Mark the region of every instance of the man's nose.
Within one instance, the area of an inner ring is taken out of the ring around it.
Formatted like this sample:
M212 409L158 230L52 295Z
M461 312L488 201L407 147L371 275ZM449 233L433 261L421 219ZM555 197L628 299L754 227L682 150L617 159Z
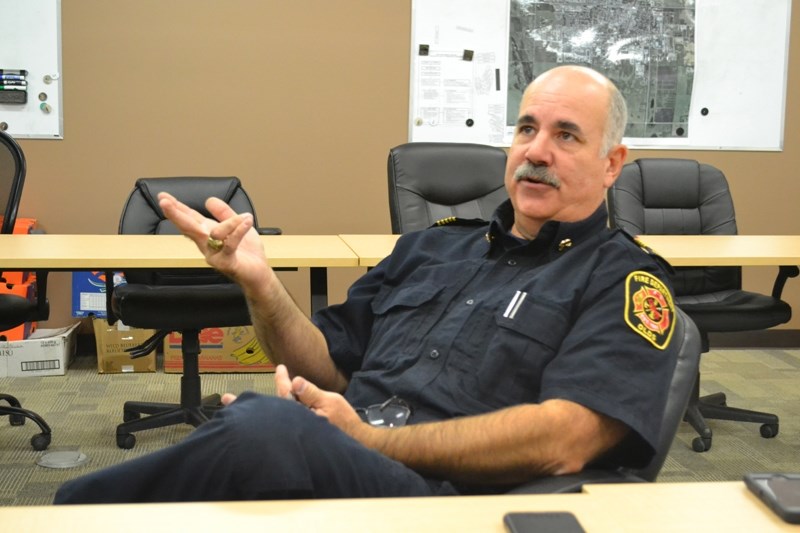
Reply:
M535 165L549 166L552 162L552 144L550 139L546 135L539 133L530 140L525 150L525 156L528 161Z

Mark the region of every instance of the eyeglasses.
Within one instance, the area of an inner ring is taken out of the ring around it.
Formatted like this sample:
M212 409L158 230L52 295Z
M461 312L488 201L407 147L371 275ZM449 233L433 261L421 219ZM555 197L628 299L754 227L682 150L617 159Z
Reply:
M411 413L411 406L406 402L396 396L393 396L381 404L370 405L366 408L357 408L356 410L369 425L388 427L400 427L405 425Z

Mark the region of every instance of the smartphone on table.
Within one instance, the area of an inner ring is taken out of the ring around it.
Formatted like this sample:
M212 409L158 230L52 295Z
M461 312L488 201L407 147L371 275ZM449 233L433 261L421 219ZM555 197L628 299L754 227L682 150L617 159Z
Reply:
M585 531L572 513L566 512L510 512L504 515L504 524L508 533L585 533Z
M788 473L749 473L744 475L744 481L748 489L752 492L786 522L794 524L800 524L800 474Z

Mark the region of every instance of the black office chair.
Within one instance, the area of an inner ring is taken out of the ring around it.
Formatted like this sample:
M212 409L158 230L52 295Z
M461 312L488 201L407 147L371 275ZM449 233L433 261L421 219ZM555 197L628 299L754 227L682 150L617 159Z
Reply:
M124 404L123 421L117 428L116 437L119 448L131 449L135 444L134 432L184 423L198 426L207 420L220 405L220 396L215 394L202 398L198 360L200 351L199 338L200 330L207 327L232 327L252 324L241 288L211 268L205 269L168 269L157 271L125 270L127 283L114 288L110 298L109 323L119 320L130 326L158 330L154 336L131 352L134 357L148 354L158 347L169 332L178 330L182 335L183 375L181 379L180 404L129 401ZM255 213L252 203L237 177L212 178L208 177L171 177L167 178L140 178L125 205L119 227L119 234L179 234L177 228L165 218L156 198L159 192L168 192L190 207L205 215L210 216L204 205L208 197L215 196L227 202L235 211ZM261 234L280 234L279 228L260 228Z
M0 129L0 198L6 200L0 232L4 234L13 233L26 174L26 160L20 147L10 135ZM35 301L11 294L0 294L0 332L27 322L45 320L49 319L49 304L46 297L47 281L47 271L37 272L36 289L37 293ZM8 406L0 405L0 416L8 415L11 426L24 425L26 419L30 419L39 426L41 433L34 435L31 439L31 444L36 451L47 449L51 441L51 429L42 417L34 412L23 408L17 398L11 395L0 393L0 400L7 402Z
M693 160L675 159L639 159L624 166L620 176L607 194L611 226L621 228L635 235L658 234L696 235L733 235L737 233L733 203L725 176L716 168ZM677 267L672 277L677 303L694 321L701 332L703 353L709 350L708 333L761 330L788 322L791 317L791 307L780 298L787 278L799 275L797 266L781 266L771 296L742 290L740 267ZM775 437L779 430L779 418L772 414L727 407L725 394L721 393L700 397L699 392L700 373L685 418L700 435L691 443L697 453L711 449L712 433L704 418L761 423L760 432L763 438Z
M699 362L701 351L701 334L691 319L680 309L676 309L676 323L671 342L679 343L678 358L673 373L660 432L654 455L647 465L640 468L619 468L614 470L590 469L574 474L537 479L513 489L510 493L521 493L532 494L581 492L583 485L589 483L611 483L650 482L655 481L666 459L691 396L699 367Z
M508 197L504 185L505 168L507 156L503 149L485 145L462 143L435 143L420 142L400 145L390 150L388 161L389 200L392 232L398 234L427 228L439 220L453 216L470 219L490 219L496 207Z

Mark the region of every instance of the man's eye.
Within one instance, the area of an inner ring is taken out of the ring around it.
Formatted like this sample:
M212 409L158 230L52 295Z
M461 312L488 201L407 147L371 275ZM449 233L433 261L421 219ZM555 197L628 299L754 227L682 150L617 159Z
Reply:
M520 126L517 132L525 135L529 135L533 133L535 129L531 126Z
M576 139L575 138L573 134L569 132L561 132L559 135L560 139L568 141Z

